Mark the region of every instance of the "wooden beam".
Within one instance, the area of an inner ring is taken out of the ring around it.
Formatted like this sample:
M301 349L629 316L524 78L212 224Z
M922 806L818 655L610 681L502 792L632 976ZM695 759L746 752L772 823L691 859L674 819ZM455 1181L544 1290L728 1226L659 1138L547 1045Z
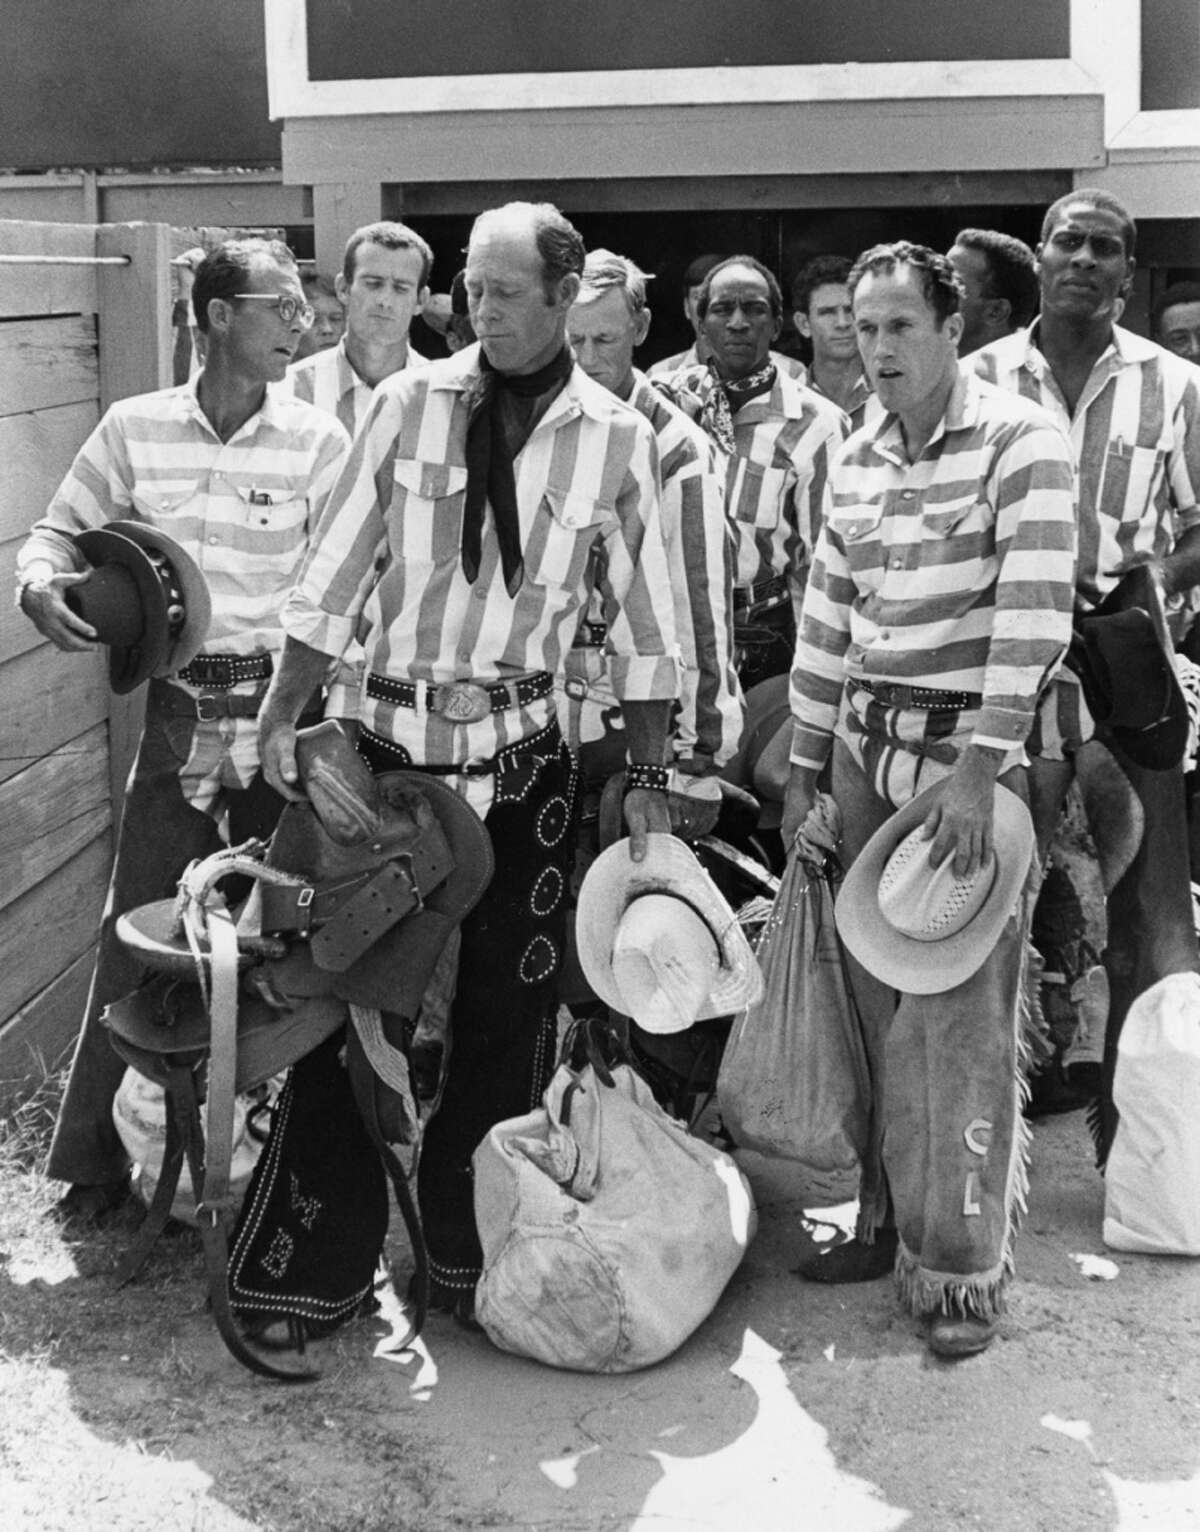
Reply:
M0 1110L7 1110L50 1072L66 1066L79 1028L88 993L94 960L94 947L88 947L70 963L0 1028Z
M55 314L94 313L97 307L97 268L88 266L24 265L0 264L0 319L21 318ZM88 227L46 222L0 223L0 254L12 256L57 256L86 257L94 254L94 230Z
M59 751L107 720L109 707L106 652L66 653L41 640L37 646L0 665L0 693L5 699L3 742L0 758L0 784L5 782L51 751ZM106 757L108 743L103 738L97 747Z
M382 215L382 187L378 181L349 182L326 176L320 184L313 184L313 215L316 262L318 270L331 275L341 270L345 246L350 236L357 228L380 219ZM337 175L344 175L344 163Z
M99 409L94 399L0 418L0 462L5 466L0 478L0 542L23 536L44 512L80 447L99 420Z
M0 324L0 417L59 405L94 400L99 392L99 372L96 321L88 316L16 320Z
M46 755L0 785L0 865L5 866L5 877L0 884L0 912L36 887L110 828L106 722L100 722L62 747Z
M464 179L557 181L567 166L575 178L641 178L651 170L656 178L812 174L816 175L1077 169L1104 164L1103 99L1093 94L851 100L810 100L720 104L428 113L287 119L283 136L284 178L314 184L340 181L349 165L360 179L405 184Z
M128 267L100 267L99 284L100 401L102 409L119 399L169 386L172 380L172 332L169 266L169 229L161 224L103 225L96 230L96 253L103 256L124 255L131 257Z
M0 1019L13 1016L95 941L104 906L112 853L110 836L106 831L39 885L7 907L0 925Z
M670 213L788 211L960 205L1044 207L1073 187L1070 171L980 171L960 174L910 173L829 176L815 175L560 180L548 186L546 182L525 180L420 182L404 186L404 216L415 221L426 217L472 215L511 200L541 200L549 193L567 214L622 212Z

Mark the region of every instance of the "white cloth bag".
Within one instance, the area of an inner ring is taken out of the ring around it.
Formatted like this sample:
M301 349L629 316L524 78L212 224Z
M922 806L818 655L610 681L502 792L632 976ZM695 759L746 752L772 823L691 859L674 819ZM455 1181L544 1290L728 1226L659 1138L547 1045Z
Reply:
M691 1134L658 1106L645 1082L624 1064L611 1070L613 1085L605 1085L590 1064L578 1072L564 1065L555 1072L538 1111L495 1125L473 1156L475 1212L483 1249L483 1273L476 1291L476 1317L497 1347L558 1367L597 1373L622 1373L655 1363L675 1351L713 1309L755 1232L756 1216L749 1184L730 1156Z
M1168 975L1135 999L1129 1009L1120 1035L1113 1094L1120 1118L1105 1170L1104 1243L1114 1249L1147 1254L1200 1255L1200 975L1191 972Z

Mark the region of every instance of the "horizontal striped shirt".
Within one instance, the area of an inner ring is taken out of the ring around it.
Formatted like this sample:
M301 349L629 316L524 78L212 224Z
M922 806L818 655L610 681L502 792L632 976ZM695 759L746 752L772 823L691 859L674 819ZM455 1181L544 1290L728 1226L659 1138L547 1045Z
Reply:
M337 657L358 633L370 671L395 679L440 683L470 679L487 682L542 671L559 674L596 578L603 590L609 670L616 696L626 700L672 699L678 691L675 633L659 513L657 445L646 419L588 378L577 365L513 462L525 573L515 598L507 594L489 506L477 580L468 583L461 562L469 398L479 385L478 346L443 361L395 375L381 384L328 506L283 619L289 634L316 649ZM485 757L545 726L554 715L554 696L462 725L425 710L394 706L362 695L360 716L367 728L405 747L415 762L448 764Z
M1200 369L1164 349L1122 328L1114 327L1112 343L1096 361L1072 416L1052 371L1038 347L1036 323L975 353L969 361L981 378L1043 406L1069 435L1076 465L1079 527L1077 605L1084 611L1099 603L1118 582L1117 570L1138 554L1162 557L1169 553L1184 531L1200 523Z
M110 408L80 450L47 510L19 552L18 578L33 561L45 559L60 573L85 567L69 535L117 519L137 519L157 527L180 543L204 573L212 600L212 623L200 654L277 654L282 648L281 607L302 566L308 543L348 448L346 432L324 412L268 388L263 406L224 443L200 407L195 380L187 385L121 400Z
M317 352L290 366L282 384L276 387L292 390L295 396L336 416L349 435L354 436L365 418L375 389L356 372L346 353L346 344L344 336L336 346ZM405 367L425 366L428 362L410 344Z
M833 403L778 371L770 391L749 400L733 414L735 454L727 460L726 509L738 542L734 581L736 590L745 590L780 574L790 580L798 615L805 577L822 519L829 460L847 433L846 415ZM713 377L708 367L681 372L658 387L693 419L698 418Z
M1075 565L1075 529L1070 446L1060 429L1041 409L988 386L962 370L939 428L914 464L908 462L897 416L854 434L836 456L831 471L831 508L817 545L789 689L795 722L792 761L817 768L827 757L847 676L983 695L972 739L979 745L1008 750L1026 739L1043 684L1061 660L1069 641Z
M715 447L703 431L667 401L645 376L635 370L633 391L627 402L647 418L659 445L661 516L682 666L680 714L674 731L677 754L721 766L736 752L742 725L741 695L731 658L733 540L724 513L724 473ZM573 647L566 656L565 675L568 691L559 677L560 718L571 747L603 738L619 707L608 679L606 657L601 646ZM589 619L603 623L602 593L597 588L588 606Z

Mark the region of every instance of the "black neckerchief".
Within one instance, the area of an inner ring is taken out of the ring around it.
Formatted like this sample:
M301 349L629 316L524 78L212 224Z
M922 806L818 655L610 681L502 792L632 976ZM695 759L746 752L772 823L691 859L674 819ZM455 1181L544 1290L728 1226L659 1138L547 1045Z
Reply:
M768 392L773 388L776 376L775 364L769 360L762 367L741 380L722 380L710 362L709 369L711 382L701 409L699 423L728 455L735 455L733 414L752 398Z
M572 353L565 345L553 360L535 372L523 375L499 373L480 350L480 380L470 400L465 452L468 473L461 546L462 564L467 582L474 583L479 574L484 506L490 502L495 520L506 589L514 597L523 579L523 560L513 464L539 417L564 385L573 367Z

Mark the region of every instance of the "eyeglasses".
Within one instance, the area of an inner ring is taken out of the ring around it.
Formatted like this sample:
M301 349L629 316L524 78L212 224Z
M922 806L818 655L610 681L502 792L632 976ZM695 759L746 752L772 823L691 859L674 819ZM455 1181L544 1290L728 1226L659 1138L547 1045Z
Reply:
M307 330L311 328L315 319L315 311L306 301L295 297L253 293L233 294L230 301L259 301L267 303L277 309L280 318L284 324L290 325L298 318L303 329Z

